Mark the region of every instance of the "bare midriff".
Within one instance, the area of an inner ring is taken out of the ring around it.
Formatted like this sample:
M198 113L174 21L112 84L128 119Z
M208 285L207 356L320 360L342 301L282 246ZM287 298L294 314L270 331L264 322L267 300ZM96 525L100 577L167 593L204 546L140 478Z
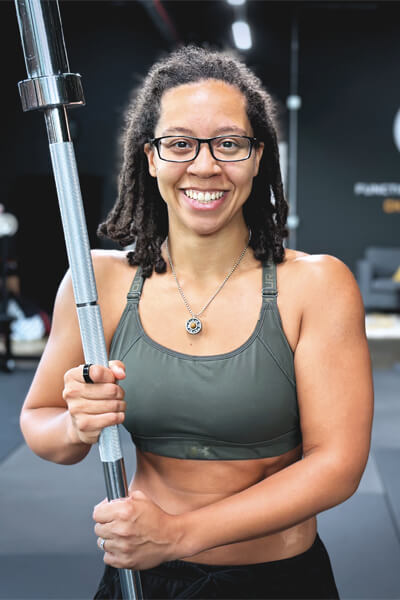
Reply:
M250 487L269 477L278 471L301 459L301 446L282 455L270 458L251 460L212 461L187 460L165 457L148 452L137 451L137 469L129 490L140 489L151 497L153 501L169 514L182 514L214 503ZM313 517L289 529L255 539L217 547L181 559L205 564L228 565L250 564L285 559L299 554L310 548L316 536L316 519Z

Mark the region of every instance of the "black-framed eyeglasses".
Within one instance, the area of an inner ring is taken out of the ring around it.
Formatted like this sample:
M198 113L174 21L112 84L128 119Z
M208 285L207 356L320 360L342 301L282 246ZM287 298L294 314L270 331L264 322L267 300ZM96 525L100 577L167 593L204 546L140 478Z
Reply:
M160 159L169 162L189 162L195 160L199 153L200 149L202 143L207 143L211 154L215 160L225 162L236 162L246 160L250 157L254 146L258 143L257 139L253 137L238 135L223 135L210 138L198 138L190 136L169 135L152 139L149 142L156 147Z

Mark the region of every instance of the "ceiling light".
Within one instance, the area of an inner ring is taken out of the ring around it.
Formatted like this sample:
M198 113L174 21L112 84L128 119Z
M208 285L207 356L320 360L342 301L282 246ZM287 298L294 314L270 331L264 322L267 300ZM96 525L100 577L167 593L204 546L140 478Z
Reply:
M245 21L237 21L232 24L232 31L235 44L237 48L243 50L249 50L252 46L251 34L249 26Z

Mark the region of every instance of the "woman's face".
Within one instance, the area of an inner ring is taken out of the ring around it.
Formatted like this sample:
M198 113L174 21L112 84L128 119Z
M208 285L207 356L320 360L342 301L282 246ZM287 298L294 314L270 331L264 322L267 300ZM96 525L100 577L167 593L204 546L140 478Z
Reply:
M201 235L211 234L238 219L243 221L242 206L250 195L253 179L257 174L263 150L263 144L253 149L249 159L238 162L222 162L213 158L207 143L202 143L197 158L189 162L181 163L167 162L160 159L156 150L152 145L146 144L144 149L148 159L150 174L157 179L160 194L168 206L170 228L174 225L192 230ZM160 116L154 134L156 138L168 135L187 136L206 138L227 134L253 137L253 131L246 113L246 99L238 89L219 80L207 80L190 84L181 85L166 91L162 97ZM195 196L200 193L204 194L196 200Z

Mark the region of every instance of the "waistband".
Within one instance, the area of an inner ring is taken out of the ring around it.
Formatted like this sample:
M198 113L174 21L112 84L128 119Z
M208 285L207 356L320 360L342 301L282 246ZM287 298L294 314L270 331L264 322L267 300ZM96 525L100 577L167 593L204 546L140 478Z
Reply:
M167 561L149 570L159 575L171 576L174 570L179 570L181 577L199 574L199 572L208 574L223 570L236 571L256 570L265 568L276 569L290 564L297 561L312 559L313 555L321 551L326 552L325 546L317 533L313 543L308 549L301 553L287 558L271 561L255 563L235 565L223 564L213 565L188 561L177 560Z

